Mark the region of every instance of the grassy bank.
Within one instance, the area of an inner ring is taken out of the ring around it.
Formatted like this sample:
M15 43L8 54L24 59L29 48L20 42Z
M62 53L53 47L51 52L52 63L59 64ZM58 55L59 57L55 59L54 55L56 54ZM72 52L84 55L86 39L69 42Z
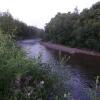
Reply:
M37 61L31 59L27 59L27 58L21 50L16 44L14 40L9 36L11 35L5 35L1 33L0 34L0 100L47 100L48 98L54 90L54 86L53 86L55 78L47 74L45 70L40 69L40 64L36 62ZM51 97L54 98L54 95Z

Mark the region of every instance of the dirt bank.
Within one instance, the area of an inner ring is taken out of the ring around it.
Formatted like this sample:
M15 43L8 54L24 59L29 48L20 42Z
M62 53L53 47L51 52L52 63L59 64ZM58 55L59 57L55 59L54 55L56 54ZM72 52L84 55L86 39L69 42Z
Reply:
M70 53L70 54L74 54L78 53L90 55L95 56L100 56L100 53L92 51L80 49L76 48L72 48L61 45L57 44L56 44L45 42L40 43L42 44L48 48L49 48L63 52Z
M50 49L51 49L63 52L72 55L70 56L74 58L74 60L81 61L81 62L89 64L89 66L97 66L95 67L100 66L100 53L92 51L75 48L72 48L57 44L54 44L46 42L42 42L41 44Z

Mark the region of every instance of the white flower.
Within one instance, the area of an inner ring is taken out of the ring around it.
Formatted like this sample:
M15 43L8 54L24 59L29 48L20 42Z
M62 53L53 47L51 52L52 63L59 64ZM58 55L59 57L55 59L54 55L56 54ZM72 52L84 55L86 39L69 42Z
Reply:
M30 93L28 93L28 96L30 96Z
M44 84L44 81L43 80L39 83Z
M67 96L67 94L64 94L64 98L68 97Z

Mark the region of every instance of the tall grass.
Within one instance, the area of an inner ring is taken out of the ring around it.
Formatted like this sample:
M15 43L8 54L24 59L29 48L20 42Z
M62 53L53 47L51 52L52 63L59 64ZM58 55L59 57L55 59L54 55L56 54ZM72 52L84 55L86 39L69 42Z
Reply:
M47 100L51 94L54 90L53 83L55 82L55 78L49 75L44 70L40 69L40 64L36 62L37 61L31 59L27 59L27 58L21 50L16 44L14 40L12 39L10 35L5 35L1 33L0 34L0 100ZM54 96L51 97L54 98Z

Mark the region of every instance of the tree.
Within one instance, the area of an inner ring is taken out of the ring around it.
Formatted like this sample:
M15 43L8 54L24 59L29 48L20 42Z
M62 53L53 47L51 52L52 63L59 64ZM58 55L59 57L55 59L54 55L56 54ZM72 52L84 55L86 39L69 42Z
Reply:
M99 46L100 40L100 2L97 2L97 3L93 5L90 9L85 9L80 13L79 13L77 8L76 7L73 13L69 12L71 13L59 13L53 18L52 18L50 22L46 24L45 31L47 34L47 38L49 41L53 41L55 43L59 43L67 45L74 47L80 47L98 50L100 51L100 44Z
M12 15L8 12L4 12L0 14L0 27L4 34L6 33L9 34L13 34L14 28L15 30L15 25Z
M14 19L10 13L8 12L2 12L4 13L0 13L0 28L3 32L5 34L9 34L15 38L18 39L28 38L32 38L37 36L41 36L39 35L43 34L43 30L42 30L38 28L33 26L29 26L21 21Z

